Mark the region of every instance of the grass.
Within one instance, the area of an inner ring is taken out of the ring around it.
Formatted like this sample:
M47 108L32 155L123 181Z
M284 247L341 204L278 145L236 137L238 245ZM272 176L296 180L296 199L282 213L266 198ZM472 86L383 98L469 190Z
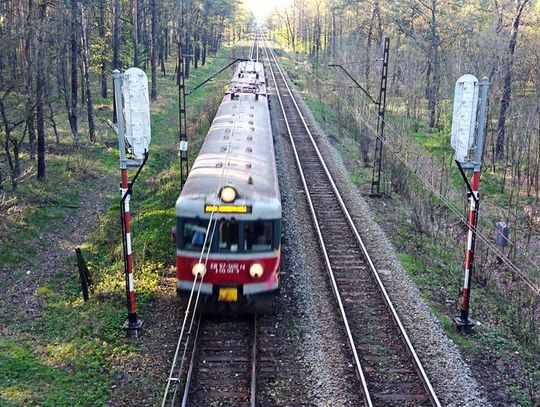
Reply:
M68 274L63 270L53 270L51 281L37 288L36 294L44 303L44 308L38 317L29 322L11 321L6 328L7 335L0 340L0 406L101 406L110 405L111 384L116 373L113 361L123 355L136 355L142 351L137 343L126 342L121 327L126 317L124 294L125 287L118 219L120 211L114 195L108 211L95 221L95 226L83 250L95 283L89 304L82 302L75 272ZM140 313L149 312L149 302L156 294L159 279L174 260L174 248L169 239L169 228L174 225L174 203L180 191L176 151L178 106L177 89L173 80L159 76L158 82L159 99L152 107L152 141L149 160L134 188L132 199L132 229L137 298ZM22 191L28 198L37 188L40 196L54 196L56 204L51 207L39 205L26 217L24 225L13 228L10 244L0 249L0 264L14 264L38 252L40 246L30 242L30 238L59 226L64 216L71 216L74 210L66 209L65 205L77 205L81 193L103 185L102 176L118 179L117 150L100 145L86 146L68 157L50 154L48 162L48 179L45 184L29 183L28 192ZM190 163L194 158L212 118L212 110L221 91L219 83L212 83L188 98L188 113L190 122ZM191 86L219 69L224 61L209 58L207 65L194 72L187 84ZM75 257L66 260L66 270L75 270ZM232 50L224 48L218 56L224 57ZM162 383L157 381L154 386L159 389ZM100 110L105 115L111 115L110 111Z

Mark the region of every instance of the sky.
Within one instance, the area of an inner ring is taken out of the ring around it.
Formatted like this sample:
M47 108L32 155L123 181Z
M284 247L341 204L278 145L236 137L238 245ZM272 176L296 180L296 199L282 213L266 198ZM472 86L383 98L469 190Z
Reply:
M248 9L252 11L255 16L258 22L262 22L268 13L270 13L273 8L278 7L283 7L291 1L289 0L244 0L246 5Z

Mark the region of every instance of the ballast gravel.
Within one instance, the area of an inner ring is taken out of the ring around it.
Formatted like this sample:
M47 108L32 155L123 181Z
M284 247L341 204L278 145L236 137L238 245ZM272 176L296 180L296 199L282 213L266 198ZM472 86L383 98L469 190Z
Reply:
M343 328L331 290L305 197L288 136L284 127L277 98L271 95L270 99L281 188L284 220L283 237L282 288L291 288L289 304L296 308L300 355L294 355L301 360L306 372L298 372L302 377L293 378L307 383L307 398L302 405L331 406L358 405L362 402ZM442 404L446 406L486 406L490 404L480 396L479 386L461 356L457 347L445 333L438 321L422 298L421 294L399 263L395 250L382 230L372 217L367 203L348 178L347 171L340 157L316 122L300 94L296 92L297 100L308 122L320 150L356 225L407 332Z
M350 362L348 345L343 340L336 340L336 335L343 335L343 325L334 310L335 306L324 270L317 239L313 229L305 195L296 169L277 98L270 95L272 121L283 211L281 281L281 289L277 304L277 318L280 324L275 331L277 341L281 341L288 351L280 355L279 369L275 379L275 387L261 386L262 393L261 406L358 406L363 404L359 391L350 391L357 386L354 368Z

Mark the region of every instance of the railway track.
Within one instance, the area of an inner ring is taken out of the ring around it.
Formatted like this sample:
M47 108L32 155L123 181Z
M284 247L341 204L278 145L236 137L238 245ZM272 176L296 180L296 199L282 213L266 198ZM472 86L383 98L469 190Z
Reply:
M191 406L256 406L257 338L257 316L236 319L228 318L214 318L207 316L200 316L196 327L194 343L190 353L189 365L186 366L185 379L183 383L183 396L175 401L172 405Z
M365 405L401 406L405 405L440 406L440 403L392 304L346 207L317 147L308 123L300 109L272 50L264 44L263 54L274 82L286 127L290 138L324 257L333 291L336 297L357 372Z

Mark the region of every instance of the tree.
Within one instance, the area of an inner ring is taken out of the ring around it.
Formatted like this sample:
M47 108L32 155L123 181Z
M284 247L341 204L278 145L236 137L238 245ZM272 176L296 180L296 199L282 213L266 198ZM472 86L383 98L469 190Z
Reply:
M157 95L157 63L158 43L157 39L158 25L157 17L158 13L157 6L157 0L151 0L151 17L152 21L151 28L151 89L151 99L156 101Z
M96 137L95 134L95 130L93 106L92 91L90 80L90 68L88 54L88 38L86 21L82 4L79 4L81 23L82 54L84 80L85 84L85 92L87 108L89 139L90 142L95 142Z
M37 76L37 114L36 118L37 126L37 153L38 159L37 180L44 181L46 176L45 155L45 123L44 116L45 94L45 67L44 60L45 56L44 41L44 34L46 26L47 12L48 4L45 2L40 5L40 12L38 40Z
M516 0L516 11L513 19L508 46L508 50L504 67L504 76L503 89L500 106L497 129L496 154L496 158L499 160L503 158L504 154L506 134L506 126L507 112L510 101L512 90L512 72L514 64L514 57L522 14L529 1L530 0Z

